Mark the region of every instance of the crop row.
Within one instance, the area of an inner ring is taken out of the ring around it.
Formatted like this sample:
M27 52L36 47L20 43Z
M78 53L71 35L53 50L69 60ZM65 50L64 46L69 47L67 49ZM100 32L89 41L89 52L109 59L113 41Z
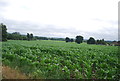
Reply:
M12 67L14 67L18 68L23 72L28 75L32 75L35 78L45 78L50 79L54 78L58 79L69 78L67 79L74 78L82 78L89 79L93 78L102 79L111 79L118 78L118 66L119 68L118 60L118 56L117 47L107 47L99 46L99 48L93 45L90 46L90 45L81 46L81 47L73 45L73 46L69 45L65 46L63 43L63 47L58 46L58 48L56 45L49 45L49 46L34 44L33 46L29 46L26 44L23 45L23 43L16 44L10 43L4 43L3 46L2 50L3 52L2 56L3 58L3 63ZM44 42L46 42L45 40ZM55 44L55 42L53 43Z

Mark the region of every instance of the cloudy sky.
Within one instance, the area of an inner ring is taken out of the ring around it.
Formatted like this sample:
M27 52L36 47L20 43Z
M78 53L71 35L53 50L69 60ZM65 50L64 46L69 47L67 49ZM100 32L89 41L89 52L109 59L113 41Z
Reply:
M118 38L118 1L120 0L0 0L0 23L5 23L3 24L7 25L7 31L11 33L14 32L20 32L21 34L32 33L37 36L54 37L60 37L64 38L66 37L75 38L75 36L80 35L81 35L86 39L90 38L88 37L93 37L96 39L102 39L104 38L106 40L117 40Z

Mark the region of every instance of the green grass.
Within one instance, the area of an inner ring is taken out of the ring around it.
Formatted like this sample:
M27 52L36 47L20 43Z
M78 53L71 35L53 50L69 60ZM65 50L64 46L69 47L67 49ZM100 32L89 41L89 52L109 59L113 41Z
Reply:
M80 44L72 43L67 43L63 41L53 41L49 40L31 41L11 40L7 42L3 42L2 48L3 54L2 53L3 60L3 64L16 68L17 68L27 75L32 75L33 78L41 78L46 79L44 78L51 79L68 79L72 78L83 79L94 79L92 78L101 79L113 79L118 78L119 75L118 70L119 65L118 62L118 48L117 46L113 46L95 45L89 45L85 43Z

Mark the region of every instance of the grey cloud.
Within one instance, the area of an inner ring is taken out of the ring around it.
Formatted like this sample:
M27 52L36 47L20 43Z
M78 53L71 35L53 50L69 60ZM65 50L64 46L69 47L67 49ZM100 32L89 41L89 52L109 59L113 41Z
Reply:
M69 37L74 37L74 39L76 35L81 35L86 39L87 39L92 36L96 38L94 39L100 39L104 38L106 40L116 40L118 36L117 28L109 27L109 28L107 27L106 29L106 27L100 30L95 32L89 31L87 31L75 30L74 27L70 28L72 27L68 28L62 28L57 26L51 25L45 25L37 24L30 22L26 22L28 21L24 22L9 20L5 19L1 17L3 19L0 19L0 22L6 24L8 29L8 31L13 32L20 32L21 34L25 34L31 32L35 35L38 36L54 37L64 37L64 38L68 36Z
M5 7L7 7L9 5L6 0L0 0L0 15L3 11L4 13Z
M75 33L74 30L75 29L67 29L63 28L65 29L58 27L57 27L53 25L47 25L43 26L39 24L35 24L30 22L19 22L11 20L4 20L3 24L4 22L7 26L9 31L11 28L11 30L22 31L27 31L25 32L29 31L40 32L42 33L47 32L49 32L47 33L52 32L65 33L70 32Z
M118 38L118 28L112 28L114 27L105 28L104 26L104 28L98 31L94 32L88 32L89 36L91 36L89 35L93 36L98 39L103 39L103 38L107 40L117 40Z
M8 2L7 4L6 0L0 0L0 7L3 7L8 5Z
M111 21L113 20L109 21L109 23L111 23L113 25L118 25L118 21Z
M116 20L105 20L97 18L93 19L92 20L100 22L104 22L109 23L112 25L118 25L118 21Z

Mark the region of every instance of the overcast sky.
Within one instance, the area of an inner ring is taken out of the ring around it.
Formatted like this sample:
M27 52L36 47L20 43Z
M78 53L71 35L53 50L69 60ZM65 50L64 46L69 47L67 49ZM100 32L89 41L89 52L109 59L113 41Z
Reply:
M7 25L7 31L11 33L14 32L20 32L21 34L32 33L37 36L54 37L60 37L64 38L67 37L74 38L78 35L81 35L86 39L90 38L88 37L93 37L96 39L102 39L104 38L106 40L117 40L118 38L118 1L120 0L0 0L0 23L5 23L3 24Z

